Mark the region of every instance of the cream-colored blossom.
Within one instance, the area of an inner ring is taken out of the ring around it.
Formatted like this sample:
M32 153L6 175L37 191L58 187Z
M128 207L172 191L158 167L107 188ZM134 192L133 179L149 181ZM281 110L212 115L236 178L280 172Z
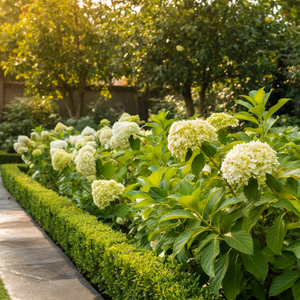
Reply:
M212 142L216 141L218 137L215 128L210 124L206 121L197 119L195 120L181 121L175 122L172 124L168 138L168 147L172 154L177 157L180 158L186 155L188 148L191 148L191 150L194 150L201 146L203 142Z
M91 146L95 148L97 147L97 143L94 141L90 141L86 143L86 145Z
M122 114L118 121L119 122L129 122L131 115L125 112L125 113Z
M24 156L26 155L23 155L22 154L21 159L25 162L23 163L30 164L30 161Z
M95 180L92 184L92 193L94 202L100 209L104 209L105 207L109 206L111 201L113 201L117 199L119 195L123 194L125 187L121 184L118 183L114 180Z
M211 116L206 119L210 124L218 130L229 126L233 127L237 127L238 125L238 120L231 116L225 113L212 113Z
M74 127L72 126L70 126L65 129L68 131L70 131L74 129Z
M150 244L151 248L155 251L157 245L160 239L156 239L156 240L150 242Z
M52 159L54 155L58 150L62 150L64 149L57 148L54 148L50 149L50 155Z
M107 141L109 141L113 134L112 131L112 129L108 127L107 128L103 128L103 130L101 132L100 137L99 139L101 144L103 145L107 143ZM106 141L106 143L103 142Z
M75 143L75 148L78 149L84 146L86 146L86 140L85 142L84 138L79 138L81 139L77 139Z
M92 135L86 135L88 136L84 136L84 140L87 142L91 141L95 141L95 137Z
M42 154L42 150L40 149L35 149L34 151L33 149L32 155L36 157L37 156L43 155Z
M31 139L34 140L40 140L41 136L39 134L35 132L31 132Z
M67 126L63 124L60 122L59 121L54 129L55 132L58 133L63 131L67 129Z
M19 136L18 137L18 144L19 142L22 146L26 146L29 141L29 138L26 136L21 135Z
M19 154L23 154L24 152L28 152L28 148L26 147L20 146L22 147L18 147L17 152Z
M29 168L31 169L35 167L35 165L34 164L30 164Z
M80 149L78 154L75 159L75 161L76 167L78 172L85 176L89 176L97 174L96 173L96 166L95 159L94 155L96 151L92 146L87 145Z
M61 149L66 149L67 147L67 142L66 142L63 140L57 140L50 142L50 149L56 148Z
M30 147L35 147L37 144L35 141L31 140L28 142L28 145L32 146Z
M102 119L100 122L100 125L102 125L106 126L110 124L110 121L106 119Z
M112 131L113 135L110 141L112 141L110 143L111 147L115 149L119 147L125 147L129 145L129 139L131 135L136 136L134 135L140 134L140 129L138 125L136 123L132 122L117 122L112 126Z
M276 151L273 150L267 143L263 143L259 141L252 141L249 143L244 143L234 146L233 149L228 152L224 159L221 166L221 170L223 174L223 177L227 180L229 184L235 184L233 183L248 185L248 182L251 177L255 178L259 181L266 181L266 173L271 173L276 170L279 165L276 155Z
M128 218L125 218L123 219L119 217L116 219L116 223L122 225L124 225L128 220Z
M52 165L54 170L59 171L60 171L69 166L70 166L73 159L72 155L61 149L57 149L57 150L53 156L52 159Z
M49 132L47 131L42 131L41 133L41 137L42 139L48 136L49 134Z
M21 147L21 144L18 142L17 142L13 144L14 149L17 153L19 147Z
M81 134L83 137L87 135L91 135L95 136L96 135L96 131L92 128L88 126L86 127L85 127L83 131L82 130Z

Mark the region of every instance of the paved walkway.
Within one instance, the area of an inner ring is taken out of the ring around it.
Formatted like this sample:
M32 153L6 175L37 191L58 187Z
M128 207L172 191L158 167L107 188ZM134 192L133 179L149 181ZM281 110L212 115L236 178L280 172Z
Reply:
M69 259L50 239L41 229L37 224L13 198L0 181L0 275L5 285L12 300L104 300L77 270Z

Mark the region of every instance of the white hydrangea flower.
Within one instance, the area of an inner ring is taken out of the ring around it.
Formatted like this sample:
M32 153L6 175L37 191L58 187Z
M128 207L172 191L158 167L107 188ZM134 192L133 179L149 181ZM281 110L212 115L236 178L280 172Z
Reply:
M157 245L160 239L156 239L158 240L151 241L150 244L151 248L155 251Z
M59 148L52 148L51 150L50 148L50 153L51 159L53 157L55 153L59 150L63 150Z
M273 150L267 143L263 143L259 141L252 141L249 143L244 143L234 146L233 149L228 152L224 159L221 166L221 170L223 174L223 177L227 180L229 184L235 184L233 183L248 185L248 182L251 177L255 178L259 181L266 181L266 173L270 174L278 168L279 164L276 155L276 151Z
M96 131L92 128L88 126L86 127L85 127L81 133L82 136L91 135L95 136L96 135Z
M231 116L225 113L212 113L211 116L206 119L207 123L208 122L214 127L218 130L229 126L233 127L237 127L238 125L238 120Z
M41 133L41 137L42 139L48 136L49 134L49 132L47 131L42 131Z
M31 132L31 139L36 140L40 140L40 135L39 134L35 132Z
M19 142L16 142L16 144L15 142L13 146L15 151L18 152L18 148L22 146L21 145Z
M66 142L63 140L57 140L50 142L50 149L56 148L59 149L66 149L67 147L67 142Z
M211 167L207 164L205 164L204 168L201 170L204 172L211 173Z
M97 147L97 143L94 141L89 141L89 143L88 141L86 145L91 146L95 148Z
M82 139L77 139L75 143L75 148L78 149L84 146L86 146L86 140L85 142L84 138L80 138Z
M106 127L104 128L103 128L100 134L100 135L99 139L101 144L103 145L107 143L113 135L112 130L110 127Z
M116 219L116 223L120 225L124 225L126 221L126 220L119 217Z
M57 149L57 150L53 156L52 159L52 165L54 170L58 171L62 170L67 167L70 166L73 159L72 155L61 149Z
M95 141L95 137L92 135L86 135L85 137L84 135L84 140L87 142L91 141Z
M19 142L22 146L26 146L29 141L29 138L26 136L21 135L19 136L18 137L18 144Z
M42 155L42 150L40 149L34 149L32 153L33 156L38 156Z
M111 147L115 149L119 147L125 147L129 145L129 139L131 135L135 136L136 134L140 134L140 129L138 125L136 123L132 122L117 122L112 126L112 131L113 135L110 141L110 143Z
M129 122L131 115L125 112L125 113L122 114L118 121L119 122Z
M109 206L111 201L113 201L117 199L119 195L123 194L125 187L121 184L118 183L114 180L95 180L92 184L92 193L94 202L100 209L104 209L105 207Z
M18 147L17 152L18 154L22 154L26 152L28 152L28 148L26 147L20 146L22 147Z
M96 166L95 159L94 155L96 151L92 146L87 145L80 149L75 159L76 169L77 167L78 172L85 176L89 176L97 174L96 173Z
M23 155L22 154L21 159L25 162L23 163L30 164L30 161Z
M198 119L194 120L182 121L174 122L171 126L168 138L168 147L172 154L173 155L179 158L181 158L186 155L188 148L191 148L191 150L194 150L201 146L203 142L212 142L217 141L218 136L214 127L206 121Z
M54 129L55 132L58 133L63 131L67 129L67 126L63 124L60 122L59 121Z
M78 139L82 139L84 138L80 135L75 136L71 135L70 137L69 135L69 140L71 144L75 144Z

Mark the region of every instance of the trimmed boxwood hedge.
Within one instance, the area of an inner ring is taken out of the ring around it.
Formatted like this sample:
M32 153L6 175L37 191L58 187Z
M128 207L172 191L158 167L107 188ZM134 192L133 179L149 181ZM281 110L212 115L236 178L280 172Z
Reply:
M51 190L46 189L19 169L20 165L1 165L1 171L4 185L27 211L74 262L81 273L87 277L91 283L114 299L125 299L129 300L140 299L154 300L170 299L183 300L210 299L214 298L209 289L199 287L197 280L194 276L180 270L180 265L169 261L163 263L162 259L158 257L152 252L130 244L125 235L120 232L113 231L110 227L99 222L96 217L90 215L75 207L70 201Z
M2 150L0 150L0 165L5 164L15 164L22 163L21 155L16 153L8 153Z

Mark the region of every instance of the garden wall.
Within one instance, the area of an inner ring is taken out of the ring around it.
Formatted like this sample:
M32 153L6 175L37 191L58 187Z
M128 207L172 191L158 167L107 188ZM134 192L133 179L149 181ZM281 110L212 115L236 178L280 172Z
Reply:
M170 261L164 262L151 251L145 250L131 244L122 233L114 231L108 226L101 223L95 217L85 213L65 198L59 196L53 191L46 189L20 170L17 165L1 165L1 173L4 186L11 192L14 197L65 252L73 261L81 273L87 277L91 283L95 285L104 293L115 299L133 300L137 299L146 300L189 300L214 299L208 288L200 288L195 277L185 272L180 271L180 265Z

